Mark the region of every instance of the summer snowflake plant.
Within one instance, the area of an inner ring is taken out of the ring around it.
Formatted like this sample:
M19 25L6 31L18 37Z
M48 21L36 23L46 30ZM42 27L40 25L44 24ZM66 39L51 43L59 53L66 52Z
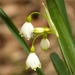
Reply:
M22 38L23 36L27 39L29 40L32 36L33 38L33 40L32 45L30 49L30 52L26 61L26 69L31 68L36 71L36 68L41 68L41 64L39 60L39 59L35 53L34 43L36 39L40 36L43 36L43 38L40 43L40 47L43 51L47 51L50 47L50 43L48 39L47 38L47 34L55 34L58 38L58 34L56 29L49 15L47 15L45 16L38 12L34 12L32 13L27 17L26 21L23 26L22 26L19 34L20 34ZM46 27L40 27L34 28L32 24L31 25L32 18L32 14L36 14L35 13L39 14L44 17L47 21L49 21L48 24L49 22L51 26L52 25L50 28ZM49 13L44 4L43 5L45 9L46 14L50 14ZM34 33L36 36L33 37ZM50 20L50 21L48 20L49 18Z
M35 49L34 44L37 38L41 36L42 36L42 40L41 40L39 45L41 49L41 50L46 52L50 47L50 43L47 37L48 34L52 34L56 36L58 43L59 44L61 53L63 57L64 61L62 61L56 53L52 53L51 52L50 57L56 70L58 74L59 75L75 75L75 60L74 62L75 58L75 41L72 35L72 33L69 25L70 25L68 20L65 8L64 0L46 0L46 4L47 2L48 9L46 7L44 4L45 3L42 3L46 14L44 16L42 13L36 12L31 13L27 18L25 23L23 25L20 30L20 33L14 24L1 8L0 6L0 17L7 26L9 29L19 42L20 44L26 52L28 55L28 56L25 63L26 65L26 69L30 68L34 70L35 72L36 70L37 75L45 75L44 71L41 69L42 65L38 57L35 52ZM42 16L47 20L49 27L43 27L45 26L34 28L31 22L32 20L32 14L38 14ZM24 39L24 37L28 40L30 40L33 36L32 45L31 43L31 47L30 49ZM49 9L49 11L47 10Z

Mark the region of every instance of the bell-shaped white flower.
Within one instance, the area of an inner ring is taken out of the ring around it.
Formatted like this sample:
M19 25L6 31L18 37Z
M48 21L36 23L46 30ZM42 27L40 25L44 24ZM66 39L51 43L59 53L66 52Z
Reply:
M33 35L33 33L32 33L34 29L33 24L32 26L31 22L25 22L21 28L20 33L21 37L25 37L28 41Z
M35 53L30 53L26 61L26 69L30 68L29 67L33 69L35 72L36 70L36 68L41 68L41 64L39 60L39 59Z
M50 45L50 43L48 39L47 38L45 39L43 38L40 43L40 45L41 49L45 51L49 49Z

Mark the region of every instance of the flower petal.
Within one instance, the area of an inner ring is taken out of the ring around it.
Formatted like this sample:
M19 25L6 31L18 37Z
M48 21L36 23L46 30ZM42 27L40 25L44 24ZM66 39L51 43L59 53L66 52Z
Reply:
M26 61L27 68L29 68L29 67L33 69L35 71L37 67L40 68L41 68L41 64L39 60L39 59L35 53L30 53Z

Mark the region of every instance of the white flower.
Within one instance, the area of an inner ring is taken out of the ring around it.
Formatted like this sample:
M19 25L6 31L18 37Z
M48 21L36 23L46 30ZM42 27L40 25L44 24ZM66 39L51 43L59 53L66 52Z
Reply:
M33 35L33 33L32 33L34 29L33 24L32 26L31 22L25 22L21 28L20 33L20 34L22 38L24 36L28 41Z
M26 61L26 69L30 68L29 67L33 69L35 72L36 70L36 68L41 68L41 64L39 60L39 59L35 53L30 53Z
M40 45L41 49L45 51L49 49L50 45L50 43L48 39L46 38L47 39L42 39L40 43Z

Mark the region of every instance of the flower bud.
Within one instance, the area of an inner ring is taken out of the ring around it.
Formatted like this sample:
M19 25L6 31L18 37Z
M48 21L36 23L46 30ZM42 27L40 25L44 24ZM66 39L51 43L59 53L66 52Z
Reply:
M40 27L36 27L38 28L34 28L33 33L37 34L42 33L44 32L44 28Z
M44 39L42 39L40 43L40 45L41 49L45 51L49 49L50 45L50 43L48 39L46 38Z

